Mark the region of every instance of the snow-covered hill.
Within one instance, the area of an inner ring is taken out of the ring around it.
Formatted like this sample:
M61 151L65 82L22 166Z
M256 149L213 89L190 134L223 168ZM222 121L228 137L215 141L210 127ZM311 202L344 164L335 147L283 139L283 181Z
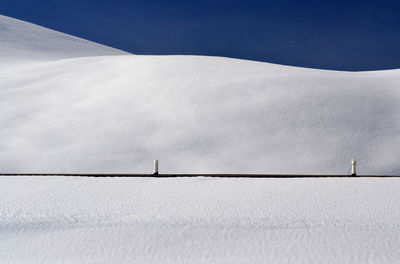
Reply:
M153 56L119 55L123 52L5 17L0 17L0 50L10 58L18 58L15 63L0 63L0 160L2 172L152 172L152 159L160 159L160 172L183 173L187 172L208 173L226 172L239 173L349 173L350 158L358 159L360 174L400 174L400 70L369 72L344 72L309 69L218 57L184 56Z

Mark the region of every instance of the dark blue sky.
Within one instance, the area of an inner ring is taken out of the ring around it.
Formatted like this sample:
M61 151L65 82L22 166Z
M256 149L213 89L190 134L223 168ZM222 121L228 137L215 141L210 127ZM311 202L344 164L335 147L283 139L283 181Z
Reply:
M10 16L138 54L190 54L223 56L255 60L291 65L320 68L347 70L363 70L400 68L400 1L340 1L303 1L299 0L261 1L213 1L209 0L197 1L156 1L152 0L142 1L113 0L1 0L0 14Z

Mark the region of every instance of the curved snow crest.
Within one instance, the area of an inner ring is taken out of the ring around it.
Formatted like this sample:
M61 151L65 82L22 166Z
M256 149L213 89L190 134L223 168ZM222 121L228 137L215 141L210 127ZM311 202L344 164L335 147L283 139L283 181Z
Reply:
M308 173L312 174L327 173L344 174L349 173L351 157L357 159L359 174L400 174L399 155L400 139L400 71L362 72L358 73L315 70L216 57L180 56L110 56L71 59L32 65L0 69L0 109L0 162L4 171L17 172L152 172L152 159L160 159L161 173Z
M33 60L47 60L67 58L93 56L130 54L129 53L116 49L66 34L49 29L30 23L0 15L0 52L1 62L7 62Z

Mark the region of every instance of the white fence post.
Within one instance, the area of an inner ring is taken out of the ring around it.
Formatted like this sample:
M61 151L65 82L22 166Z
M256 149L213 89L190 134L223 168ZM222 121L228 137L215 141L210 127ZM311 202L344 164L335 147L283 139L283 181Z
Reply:
M154 170L153 174L156 175L158 174L158 160L154 160Z
M353 159L351 161L352 166L351 169L351 174L352 176L356 176L356 161L357 160Z

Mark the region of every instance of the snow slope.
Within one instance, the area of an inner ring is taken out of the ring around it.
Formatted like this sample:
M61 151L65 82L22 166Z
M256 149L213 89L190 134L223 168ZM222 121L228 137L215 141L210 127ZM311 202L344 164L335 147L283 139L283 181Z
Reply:
M124 178L0 177L0 263L241 263L363 263L398 263L400 258L400 191L400 182L398 178L383 179L363 178L307 179L246 179L182 178L168 179Z
M350 159L354 157L359 161L359 172L373 174L400 174L399 152L400 142L400 70L356 73L312 70L224 58L184 56L112 56L80 58L11 67L0 69L0 137L0 164L5 172L152 172L152 159L160 159L160 172L196 172L200 173L233 172L295 173L348 173Z
M349 174L350 158L357 158L361 174L400 174L400 88L400 70L369 72L344 72L309 69L218 57L184 56L148 56L126 55L101 56L120 52L28 24L0 16L0 49L10 57L18 57L15 63L0 62L0 156L1 172L122 172L143 173L152 171L152 159L160 159L160 172L181 173L189 172L204 173L326 173ZM31 35L19 32L42 32L43 36L33 41L24 41ZM70 48L80 42L79 56L87 56L90 51L100 56L78 57L78 47ZM53 43L61 43L58 50L52 50ZM20 58L26 52L30 54L26 60Z
M18 60L46 60L66 58L76 57L124 54L128 53L102 45L89 41L32 24L8 17L0 15L0 64L5 62L9 63Z

